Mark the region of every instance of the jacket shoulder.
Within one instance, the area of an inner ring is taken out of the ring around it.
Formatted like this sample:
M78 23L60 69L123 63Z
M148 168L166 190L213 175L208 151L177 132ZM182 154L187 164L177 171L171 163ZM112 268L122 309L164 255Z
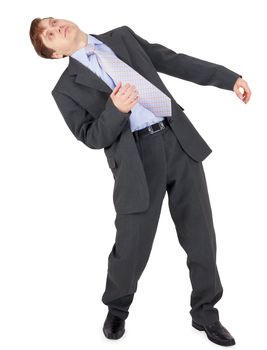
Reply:
M129 32L130 28L128 26L124 25L122 26L116 27L107 31L106 31L100 34L103 35L110 34L114 32L126 31L128 30Z
M58 80L51 91L52 95L55 90L60 91L64 90L64 85L65 87L67 82L68 84L70 79L68 71L69 67L67 66L63 72L61 74Z
M133 30L133 29L126 25L124 25L118 28L119 29L124 32L131 32L132 34Z

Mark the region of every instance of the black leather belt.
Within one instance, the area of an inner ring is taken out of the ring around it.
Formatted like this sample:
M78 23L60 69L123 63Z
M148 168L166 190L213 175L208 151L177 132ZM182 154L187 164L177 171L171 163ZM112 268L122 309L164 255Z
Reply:
M142 136L151 135L158 132L162 131L164 129L169 126L169 124L165 117L163 120L157 123L151 125L147 127L137 130L133 132L134 136Z

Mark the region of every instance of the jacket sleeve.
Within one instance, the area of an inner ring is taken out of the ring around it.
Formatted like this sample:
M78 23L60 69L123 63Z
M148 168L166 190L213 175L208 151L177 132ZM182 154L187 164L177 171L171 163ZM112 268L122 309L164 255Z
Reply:
M178 53L158 43L151 43L137 35L132 29L127 26L122 26L130 32L147 54L151 60L157 71L178 78L192 82L201 85L211 85L228 90L232 90L236 81L241 75L221 65L199 59L182 53Z
M76 138L90 148L95 149L99 149L107 147L111 145L119 135L128 121L131 111L127 113L121 112L114 104L110 96L108 98L104 109L98 117L99 118L94 118L90 113L78 104L69 96L54 89L51 93L67 125Z

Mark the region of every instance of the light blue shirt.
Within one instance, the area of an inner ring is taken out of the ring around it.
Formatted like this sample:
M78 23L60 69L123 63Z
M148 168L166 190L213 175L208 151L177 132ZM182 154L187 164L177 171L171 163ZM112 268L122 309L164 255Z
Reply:
M138 101L131 110L131 113L129 118L131 131L135 131L156 123L164 119L164 117L155 116L155 114L146 108L142 106ZM87 56L85 48L81 48L73 53L71 56L90 69L109 86L113 90L116 85L113 80L102 68L99 64L96 55L94 54ZM113 50L101 41L88 33L88 43L92 44L93 46L96 45L98 50L106 50L111 52L117 57Z

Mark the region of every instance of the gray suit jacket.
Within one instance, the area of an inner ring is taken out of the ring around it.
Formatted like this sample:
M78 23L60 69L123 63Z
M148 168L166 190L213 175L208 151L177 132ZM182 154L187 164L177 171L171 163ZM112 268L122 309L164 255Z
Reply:
M69 128L76 138L92 149L104 149L108 164L114 177L113 201L116 212L122 214L141 212L147 209L149 205L149 193L144 169L130 127L129 118L131 113L122 113L116 107L109 96L112 90L102 79L75 59L69 56L69 64L60 77L52 92L56 103ZM208 145L197 131L183 111L184 110L174 99L159 76L159 72L202 85L211 85L228 90L232 90L235 82L240 75L223 66L209 62L184 54L175 52L160 44L150 43L136 34L129 26L122 26L101 34L91 34L111 48L120 59L124 61L171 98L172 108L172 116L168 118L172 129L185 152L196 161L203 161L212 151Z

